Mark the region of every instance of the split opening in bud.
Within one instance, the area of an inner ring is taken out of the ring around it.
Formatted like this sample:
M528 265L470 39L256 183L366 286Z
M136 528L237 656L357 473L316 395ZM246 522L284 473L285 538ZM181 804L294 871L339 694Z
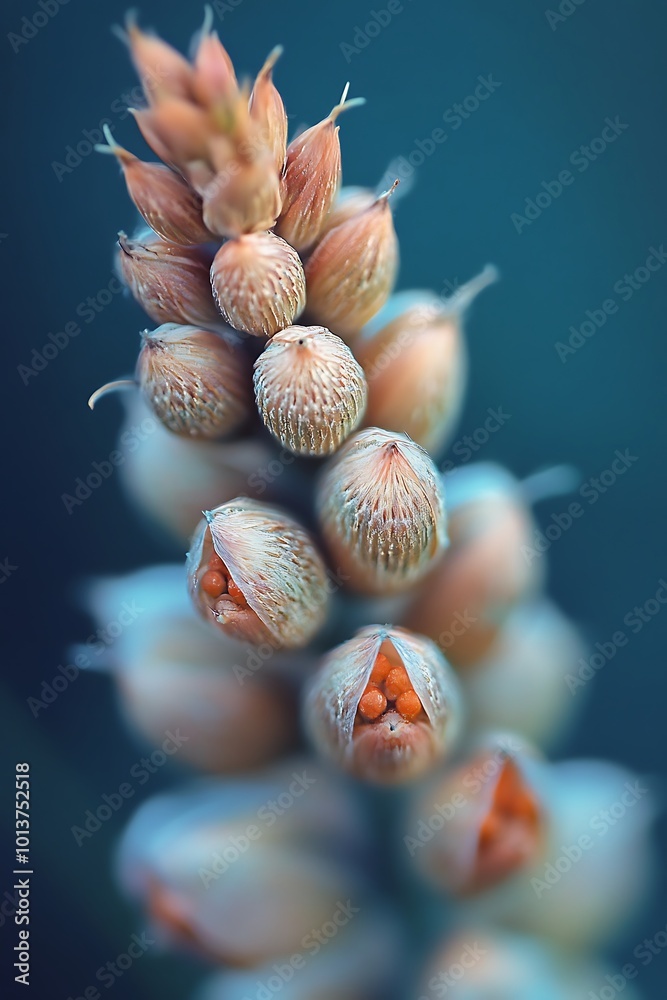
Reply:
M504 880L515 871L523 867L535 856L540 839L542 822L536 799L514 760L508 756L503 763L487 811L480 824L474 865L471 878L463 888L466 893L473 894L486 889Z
M425 722L427 718L419 697L415 691L401 659L390 641L385 640L376 658L369 680L359 702L355 724L362 725L378 721L387 713L393 715L397 713L407 722L414 722L420 715Z
M204 554L197 575L197 586L205 596L204 600L217 622L224 624L232 614L236 616L240 613L254 618L261 624L256 614L250 607L240 587L233 579L229 570L215 548L209 528L204 539ZM212 517L209 511L204 513L210 524Z

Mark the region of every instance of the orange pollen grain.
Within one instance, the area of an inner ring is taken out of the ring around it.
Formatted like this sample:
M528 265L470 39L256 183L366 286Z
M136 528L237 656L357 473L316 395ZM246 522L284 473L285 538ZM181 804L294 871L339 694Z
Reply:
M370 721L377 719L385 710L387 706L387 700L380 688L370 683L366 688L359 702L359 711L364 718Z
M378 684L385 681L392 668L389 660L384 654L379 653L376 659L370 678L371 682Z
M200 585L201 589L209 596L213 598L220 597L224 592L226 588L225 578L221 573L215 570L209 570L201 576Z
M230 597L235 603L241 607L247 607L248 604L242 592L232 579L229 579L228 584L228 593Z
M422 704L418 696L414 690L410 689L399 694L396 700L396 710L408 721L412 721L419 715L422 710Z
M403 666L391 668L387 676L385 684L385 691L386 695L389 700L396 700L399 695L412 689L412 686L406 670Z

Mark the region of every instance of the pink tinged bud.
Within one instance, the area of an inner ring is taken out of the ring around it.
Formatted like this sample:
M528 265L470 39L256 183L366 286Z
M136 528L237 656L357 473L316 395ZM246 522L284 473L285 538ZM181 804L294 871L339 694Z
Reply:
M177 323L215 329L221 322L211 294L209 277L210 253L201 247L183 247L163 240L151 233L134 240L120 232L118 262L120 274L137 301L156 323Z
M287 117L282 99L272 79L273 68L282 51L282 46L277 46L270 54L256 79L250 96L249 107L251 119L256 123L260 135L267 147L272 151L274 164L278 173L282 173L285 161L287 140Z
M391 433L377 428L369 428L353 435L329 462L318 485L316 499L319 522L334 564L346 571L349 587L365 593L381 595L399 593L408 589L434 565L447 543L444 494L439 473L427 453L404 435Z
M369 386L369 405L366 419L369 424L405 433L435 456L441 452L459 415L466 384L467 362L464 338L457 318L448 314L437 297L429 293L403 292L393 296L355 341L355 351L367 375Z
M220 41L216 32L209 32L205 24L194 60L193 92L197 100L205 107L212 108L233 95L237 89L237 82L233 64L226 50Z
M169 97L176 97L190 99L193 93L193 69L183 56L156 35L141 31L131 15L127 19L125 33L120 33L129 46L133 62L139 76L148 103L152 106Z
M211 268L210 278L218 308L226 320L233 328L258 336L269 337L292 324L302 311L305 304L305 278L301 261L296 251L283 240L270 231L242 236L228 241L218 250Z
M320 239L331 230L342 223L358 215L372 206L376 200L376 194L370 189L360 187L346 186L340 188L331 210L325 220L319 237Z
M238 498L207 512L192 540L187 566L189 588L195 606L201 615L229 637L259 645L266 642L275 649L301 647L309 642L324 622L329 592L325 566L310 537L300 525L281 510L246 498Z
M308 250L318 238L333 205L341 182L341 151L336 120L341 111L364 103L364 98L359 98L347 101L348 83L339 103L324 120L297 136L288 147L284 176L282 181L283 203L282 212L275 231L300 252Z
M132 112L146 141L160 158L167 163L176 166L181 172L186 173L188 164L194 161L206 160L207 152L207 139L212 130L211 124L205 112L192 103L176 98L169 98L156 107Z
M532 748L528 748L513 735L496 737L421 794L414 809L410 829L422 850L410 852L428 879L438 887L461 897L487 891L530 869L543 848L546 822Z
M215 333L188 326L166 324L151 332L145 331L136 369L136 381L156 416L173 433L199 439L216 439L229 435L245 421L251 411L249 384L249 362L240 345ZM91 408L101 396L114 389L124 387L125 382L115 382L102 387L88 400Z
M145 163L115 142L108 126L103 126L108 145L96 147L97 151L114 154L122 167L128 191L132 200L145 221L151 229L165 240L184 246L202 244L213 238L202 221L202 203L199 197L182 178L164 164Z
M203 189L199 188L203 198L203 220L211 231L222 237L233 237L272 229L280 212L281 200L279 179L268 149L261 149L249 159L234 155Z
M385 303L393 287L398 268L398 244L388 199L398 182L377 199L370 208L329 231L317 245L306 263L307 299L308 316L314 321L326 326L344 339L353 339Z

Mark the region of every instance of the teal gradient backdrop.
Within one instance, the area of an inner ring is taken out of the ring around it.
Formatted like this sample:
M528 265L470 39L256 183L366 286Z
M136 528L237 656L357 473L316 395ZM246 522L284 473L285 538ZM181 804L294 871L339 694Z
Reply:
M243 0L218 6L217 27L236 64L251 74L277 41L286 49L275 75L295 127L318 120L335 103L346 81L368 104L340 120L346 183L375 185L396 157L408 191L395 208L402 253L400 287L450 289L493 261L503 278L474 305L468 326L471 384L458 438L482 426L490 407L510 415L476 457L502 461L521 476L552 463L572 463L586 481L610 468L617 451L633 456L625 473L594 502L549 548L551 592L595 644L624 628L630 640L597 674L581 724L566 752L613 758L646 774L659 794L666 770L665 730L667 607L634 630L625 618L654 595L667 572L665 459L667 261L656 267L667 244L665 36L667 8L656 1L586 0L555 18L541 2L407 0L388 3ZM120 409L113 401L90 414L85 405L91 389L132 366L144 317L133 303L117 294L104 306L116 231L133 227L134 217L114 163L93 154L67 156L107 119L119 142L143 150L126 107L138 100L127 54L109 29L124 17L124 3L69 0L35 32L24 26L39 5L27 0L7 3L1 15L4 195L0 217L4 363L2 372L6 453L0 557L17 567L0 587L3 618L2 726L7 757L32 761L35 791L35 852L39 860L35 906L36 996L74 997L94 980L95 969L124 949L137 920L116 892L111 873L112 848L127 816L115 817L89 845L75 846L69 829L102 792L117 787L138 753L118 720L109 683L103 676L84 676L35 720L26 703L54 675L69 642L88 633L70 598L73 585L84 574L119 571L181 554L153 538L125 504L116 478L68 515L60 497L113 450ZM197 970L179 959L145 959L116 988L120 997L183 997ZM197 3L145 1L140 18L183 49L203 13ZM667 924L664 877L656 888L654 906L611 959L623 963L635 945ZM43 370L29 377L19 368L71 321L82 330ZM665 997L667 954L642 971L639 984L651 1000ZM543 531L569 506L562 496L537 507ZM150 793L171 779L159 774ZM1 891L10 877L4 856ZM9 798L1 791L3 823Z

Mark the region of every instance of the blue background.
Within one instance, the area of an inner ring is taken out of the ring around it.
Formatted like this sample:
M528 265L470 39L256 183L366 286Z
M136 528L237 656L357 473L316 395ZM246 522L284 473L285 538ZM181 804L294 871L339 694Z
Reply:
M488 407L502 407L512 417L478 454L503 461L521 476L549 463L573 462L585 480L609 467L617 449L629 449L638 461L549 551L551 592L594 641L607 641L630 611L654 595L667 570L665 432L667 266L623 303L613 284L636 270L667 237L665 151L664 3L587 0L551 28L542 2L450 2L410 0L366 47L350 53L356 33L384 3L244 0L215 23L237 66L251 74L277 41L287 49L275 75L294 126L319 120L335 103L346 80L369 103L341 119L345 180L374 186L394 156L408 156L435 128L444 127L448 138L415 170L412 191L397 205L396 222L402 249L400 287L444 287L464 281L489 261L498 265L503 280L476 303L468 325L472 380L460 432L470 433L483 422ZM116 789L139 754L118 721L109 680L96 675L81 677L35 720L25 704L56 671L69 641L87 636L87 622L74 610L70 588L82 574L118 571L181 554L152 538L125 504L114 476L68 516L60 497L113 450L120 409L112 401L91 415L85 403L91 389L133 365L144 317L130 301L117 295L47 367L24 385L17 368L76 316L77 305L109 285L114 234L135 219L114 165L92 153L59 179L53 165L107 117L118 140L140 153L143 147L122 102L137 84L126 53L108 28L124 16L124 3L71 0L16 53L7 36L40 8L29 0L4 5L1 34L4 195L0 218L4 364L2 373L6 454L0 556L18 567L0 587L0 604L5 622L0 703L7 770L0 791L1 824L10 819L13 760L31 760L34 792L33 995L67 998L94 981L95 969L125 949L138 920L118 894L109 871L114 842L130 812L122 812L79 849L69 830L104 791ZM642 628L593 681L589 705L567 753L612 757L647 775L659 797L665 772L665 608ZM629 127L532 223L518 233L510 218L564 169L574 151L599 136L608 115ZM185 960L146 956L115 987L120 997L184 997L195 970ZM183 49L200 22L200 5L152 0L141 6L141 19ZM564 363L554 346L612 296L619 310ZM473 92L480 74L502 84L457 130L442 121L444 113ZM667 924L663 877L653 907L612 959L622 965L635 945ZM637 984L654 1000L665 996L666 954L642 971ZM560 497L537 508L543 526L569 502ZM10 840L0 860L0 892L9 884ZM1 927L3 958L14 941L14 929ZM174 777L156 774L150 794Z

